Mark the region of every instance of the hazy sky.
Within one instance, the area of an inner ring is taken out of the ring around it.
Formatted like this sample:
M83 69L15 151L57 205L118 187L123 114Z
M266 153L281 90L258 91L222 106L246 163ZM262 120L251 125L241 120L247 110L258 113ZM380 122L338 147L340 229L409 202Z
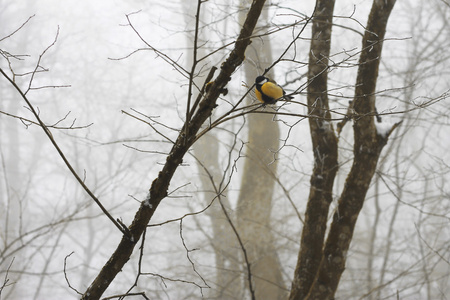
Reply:
M18 86L26 91L40 55L58 38L41 59L39 70L49 70L36 73L27 96L45 123L64 127L81 126L81 129L51 129L52 134L78 173L113 215L128 225L165 160L171 145L145 123L122 112L131 114L153 124L169 138L175 139L184 119L188 80L176 68L190 69L194 6L176 1L39 1L0 1L0 39L11 33L32 16L26 25L12 36L0 42L0 49L15 55L29 55L11 60ZM68 288L62 271L65 257L74 251L67 268L72 284L82 291L112 252L121 236L77 184L40 128L0 114L1 215L0 278L13 261L10 278L17 281L14 288L3 290L4 299L37 299L78 298ZM434 239L433 249L448 259L448 196L449 124L447 99L425 109L411 111L401 128L401 133L390 141L392 155L384 162L379 174L386 176L369 191L367 204L356 232L357 239L364 240L365 232L371 229L377 212L382 211L377 239L380 265L388 231L393 229L393 254L388 261L396 266L399 274L409 267L410 257L420 256L420 241L414 224L422 224ZM444 22L449 12L438 0L434 5L412 1L398 1L390 19L380 72L378 102L379 112L388 113L411 109L431 99L444 99L450 85L448 51L449 27ZM361 37L372 1L337 1L332 44L332 60L337 63L330 70L330 97L333 108L343 113L352 97ZM290 128L299 118L285 117L280 136L290 144L279 153L279 178L296 198L299 209L304 210L313 163L307 119ZM197 282L198 278L185 258L185 250L180 241L179 223L173 223L160 227L152 227L147 237L154 242L149 254L148 270ZM163 202L152 222L162 222L204 208L195 160L187 155L171 186L171 191L183 187ZM237 37L239 7L232 2L206 1L200 39L202 49L208 54ZM309 48L310 26L273 72L289 92L304 85ZM293 224L291 231L280 234L279 245L286 261L286 280L290 278L295 261L300 227L280 187L276 193L277 213L274 217L280 225ZM292 0L281 2L269 11L269 29L274 30L299 19L301 14L310 15L313 3ZM191 218L185 222L188 247L207 249L198 253L202 272L212 273L214 259L204 234L211 228L200 228L198 221ZM0 81L0 111L35 120L14 88L2 77ZM352 140L351 124L340 137L340 171L336 185L336 196L344 183L346 170L350 168ZM219 101L218 112L222 112L236 102L248 89L241 67L228 86L230 94ZM242 118L228 123L217 132L224 168L234 130L244 123ZM153 279L147 286L150 295L167 295L173 300L186 285ZM278 58L301 27L294 27L269 36L274 57ZM219 67L230 51L227 47L201 62L198 67L201 77L213 66ZM134 279L135 261L124 271L111 291L123 292ZM448 279L448 269L440 265L439 255L427 249L430 260L438 266L433 276ZM242 168L239 163L230 188L230 203L235 203ZM346 284L352 285L350 278L359 276L357 259L350 262ZM383 115L384 122L393 123L404 114ZM352 250L355 257L367 250L363 241ZM399 255L411 239L416 243L406 255ZM447 283L436 279L431 288L442 289ZM248 140L245 129L237 138L244 145ZM0 56L0 68L9 70L8 62ZM305 103L305 93L296 96L296 102ZM282 108L291 113L300 106L288 106ZM382 200L375 200L376 188L381 190ZM393 214L398 216L391 228L387 227ZM189 286L196 298L200 295L198 288ZM128 25L127 14L140 37ZM141 38L160 52L151 51ZM176 64L166 63L163 52ZM306 109L302 106L296 113L305 113ZM396 283L391 287L408 288ZM199 224L209 224L205 217ZM246 60L243 65L256 65Z

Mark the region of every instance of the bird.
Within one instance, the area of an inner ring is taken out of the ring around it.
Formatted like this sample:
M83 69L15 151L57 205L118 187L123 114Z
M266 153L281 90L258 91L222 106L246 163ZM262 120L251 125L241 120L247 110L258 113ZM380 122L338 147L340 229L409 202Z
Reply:
M264 104L275 104L278 100L282 99L289 100L294 98L290 96L286 96L286 93L281 86L280 86L274 81L264 76L258 76L255 80L255 93L258 100Z

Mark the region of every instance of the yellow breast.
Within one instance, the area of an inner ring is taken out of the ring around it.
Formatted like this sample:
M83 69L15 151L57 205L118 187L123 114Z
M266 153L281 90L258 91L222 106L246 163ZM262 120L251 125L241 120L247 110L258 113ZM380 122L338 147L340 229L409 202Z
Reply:
M266 83L262 85L261 89L262 93L263 93L267 96L274 99L278 99L282 97L283 97L283 90L281 87L274 83L270 82L266 82Z

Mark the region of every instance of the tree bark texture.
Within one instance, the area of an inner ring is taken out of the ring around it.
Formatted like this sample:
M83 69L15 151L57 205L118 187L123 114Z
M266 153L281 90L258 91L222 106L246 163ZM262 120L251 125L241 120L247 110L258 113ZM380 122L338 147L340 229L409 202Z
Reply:
M221 71L201 101L197 111L192 113L192 118L187 120L170 153L163 168L159 173L157 177L152 183L149 193L149 199L142 202L140 207L137 212L132 223L129 227L129 234L123 236L115 251L86 291L82 297L82 300L99 299L129 259L136 245L143 233L161 200L167 196L167 191L171 180L176 170L181 163L184 156L195 140L196 134L201 126L211 114L216 105L216 102L220 94L229 81L233 73L245 58L244 54L247 47L250 43L250 39L265 2L265 0L254 0L250 8L238 38L235 44L235 47L221 67ZM188 137L183 133L188 132Z
M354 126L354 158L352 167L347 177L344 189L338 202L338 207L334 215L323 253L322 259L317 276L306 299L318 299L322 300L333 299L342 274L345 268L346 256L352 239L354 228L377 164L382 148L386 144L388 136L378 136L374 121L376 85L381 54L388 18L396 0L375 0L372 7L363 39L363 45L359 63L353 106L354 110Z
M304 299L312 285L322 257L322 252L329 208L332 198L333 183L338 169L338 154L337 139L331 122L326 120L331 118L327 90L328 68L328 60L330 48L334 0L318 0L314 11L312 25L312 35L309 60L307 98L309 115L314 117L309 119L310 130L314 157L314 166L310 182L310 191L305 216L305 221L302 233L300 250L291 290L290 299Z

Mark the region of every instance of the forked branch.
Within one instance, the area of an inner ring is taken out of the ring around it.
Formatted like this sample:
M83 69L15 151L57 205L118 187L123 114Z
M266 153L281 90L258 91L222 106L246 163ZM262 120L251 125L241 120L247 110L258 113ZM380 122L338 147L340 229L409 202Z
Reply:
M164 166L152 184L147 198L141 205L136 214L132 223L129 228L130 236L124 235L113 254L84 294L82 299L99 299L130 258L134 248L141 237L160 202L166 197L169 185L176 170L181 163L184 156L195 141L196 135L203 123L210 117L213 110L216 106L216 101L231 78L231 76L238 66L243 62L245 50L250 43L250 38L260 15L265 2L264 0L254 0L251 6L234 48L226 60L221 66L221 71L214 81L210 84L208 90L199 104L197 109L190 119L187 119L167 158Z

